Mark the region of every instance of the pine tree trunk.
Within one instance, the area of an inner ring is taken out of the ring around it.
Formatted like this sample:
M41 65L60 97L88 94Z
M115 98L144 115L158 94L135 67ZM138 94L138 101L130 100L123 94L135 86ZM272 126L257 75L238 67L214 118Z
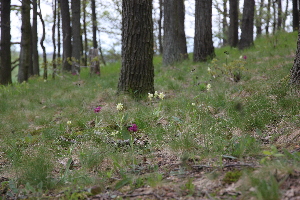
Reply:
M122 5L123 12L122 15L122 64L118 86L118 93L128 93L135 98L139 98L146 95L148 93L154 93L154 78L153 55L153 32L152 9L152 0L123 0Z
M209 59L211 59L216 56L215 55L213 43L212 38L212 0L196 0L195 11L195 27L194 48L194 59L192 59L196 62L201 61L205 61Z
M11 1L9 0L1 0L1 41L0 62L0 86L1 84L5 85L10 84L12 83L11 74L11 53L10 44L11 40L10 29L10 7Z

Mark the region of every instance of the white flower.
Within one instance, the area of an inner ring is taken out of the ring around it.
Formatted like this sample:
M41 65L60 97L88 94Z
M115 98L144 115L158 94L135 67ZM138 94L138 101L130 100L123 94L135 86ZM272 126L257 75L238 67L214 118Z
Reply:
M238 58L241 59L243 58L242 55Z
M115 131L110 134L113 136L115 136L119 134L119 131Z
M67 121L67 125L71 125L73 123L71 121Z
M207 84L206 88L207 86L207 90L208 92L211 88L211 84Z
M211 70L209 66L207 70L209 73Z
M191 103L192 107L193 106L197 105L195 103Z
M118 103L116 106L117 110L119 111L123 110L124 107L122 103Z
M155 91L154 96L155 98L158 97L158 93L159 92Z
M149 93L148 92L148 97L151 101L153 97L153 94Z
M158 96L160 99L164 99L165 95L162 91Z

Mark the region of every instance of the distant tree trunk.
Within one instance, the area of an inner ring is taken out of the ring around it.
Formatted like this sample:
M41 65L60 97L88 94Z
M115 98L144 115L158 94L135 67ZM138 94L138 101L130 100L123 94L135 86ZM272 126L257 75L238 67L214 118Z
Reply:
M63 0L60 2L61 10L62 25L63 39L63 69L66 71L72 71L72 65L70 64L72 55L71 33L70 21L70 17L69 4L68 0Z
M84 43L83 47L84 51L84 66L87 66L87 54L88 48L87 33L86 15L86 12L87 0L83 0L83 27Z
M118 86L118 93L128 93L135 98L139 98L148 94L146 93L154 93L154 77L153 54L153 32L152 9L152 0L122 0L122 7L123 11L122 16L122 64Z
M296 31L299 29L299 15L298 2L299 4L298 0L293 0L293 30Z
M267 7L267 12L266 25L265 30L266 28L266 35L269 35L270 19L271 19L271 8L270 10L271 4L271 0L268 0Z
M283 17L282 22L283 20L282 25L282 29L285 30L286 28L286 23L287 17L289 14L289 1L291 0L286 0L286 4L285 11L283 14Z
M256 31L257 37L261 36L262 32L262 11L264 7L263 4L264 6L264 0L261 0L260 3L260 4L257 9L256 22Z
M92 24L93 40L93 48L96 49L98 48L97 39L97 22L96 9L95 0L91 0L92 17ZM99 58L96 63L93 64L95 64L93 70L94 73L100 75L100 73ZM98 54L98 49L97 52Z
M241 39L238 46L240 50L247 48L253 45L253 34L254 16L254 10L255 4L254 0L246 0L248 1L244 1L243 15L241 29Z
M5 85L10 84L12 83L11 74L11 53L10 44L11 40L10 29L10 14L11 8L10 10L11 1L9 0L1 0L1 36L0 57L0 85Z
M53 51L52 59L52 63L53 69L52 78L55 79L55 76L57 68L56 53L56 41L55 36L56 28L56 24L57 8L57 0L53 0L52 5L53 3L53 18L52 35Z
M277 30L278 30L280 31L282 27L282 2L281 0L277 0L278 9L277 14Z
M21 42L20 59L18 75L18 82L21 83L25 81L28 81L28 72L30 63L31 51L31 34L30 15L30 0L23 0L22 3L21 11L22 19L21 34L22 32L21 38Z
M45 80L47 80L48 74L47 56L46 51L44 44L45 36L45 25L41 12L41 8L40 11L38 14L40 18L42 25L43 32L42 33L42 37L40 41L40 44L43 51L43 69L44 67L43 78Z
M212 38L212 0L196 0L195 5L195 27L194 48L194 59L193 57L194 62L202 61L206 61L207 59L211 59L216 56L215 55L213 43Z
M273 13L273 33L274 35L277 29L277 19L276 14L277 16L276 8L277 10L276 5L277 5L276 2L278 0L273 0L273 6L272 7L274 12Z
M163 52L163 47L162 34L162 30L163 26L162 28L163 11L163 0L159 0L159 14L158 27L159 31L158 35L159 45L159 52L162 56Z
M59 61L62 61L60 60L61 56L61 9L60 0L57 0L57 5L58 3L57 8L57 56ZM61 66L62 66L61 62L60 65Z
M37 0L33 0L32 3L33 14L32 19L32 55L33 71L33 75L37 75L38 76L40 75L39 68L39 57L37 45L38 41L37 32Z
M223 3L223 17L222 21L223 27L223 44L224 46L228 44L228 24L227 20L228 14L227 4L228 0L224 0Z
M239 21L238 17L239 13L239 1L237 0L231 0L229 1L230 5L230 18L229 35L229 45L232 47L236 47L238 43L238 33Z
M80 0L71 1L72 19L72 33L73 37L72 54L72 72L75 73L79 74L80 70L80 60L81 54L80 56L81 48L81 37L80 33L81 29L80 20Z
M184 1L180 0L164 0L164 30L163 51L164 49L163 58L163 65L170 65L188 58L187 50L186 39L184 28L184 18L185 12Z

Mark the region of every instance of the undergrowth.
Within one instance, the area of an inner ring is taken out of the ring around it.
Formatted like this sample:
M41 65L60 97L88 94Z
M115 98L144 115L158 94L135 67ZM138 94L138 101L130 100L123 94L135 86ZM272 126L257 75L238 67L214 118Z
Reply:
M206 63L192 63L192 59L170 66L162 66L160 56L154 57L156 94L150 94L147 99L136 101L127 96L115 94L120 67L119 63L101 67L101 77L91 76L87 70L82 70L80 75L66 75L45 81L40 78L33 78L26 83L0 87L0 137L1 149L0 160L1 164L0 173L10 180L2 182L2 191L6 190L6 195L11 197L38 196L49 191L79 191L71 193L65 192L65 198L83 198L109 190L127 191L146 186L156 187L162 184L169 176L183 174L200 165L210 163L210 167L218 169L224 165L224 157L243 162L249 161L262 166L258 173L263 174L259 178L251 175L253 170L239 170L226 173L224 183L234 183L241 179L245 180L242 195L263 199L267 199L269 194L273 194L273 200L280 197L280 180L276 179L276 174L262 170L271 165L275 171L284 164L289 170L280 169L287 176L300 168L294 164L299 160L299 152L290 153L299 146L299 140L292 136L299 126L299 105L298 96L289 86L289 71L292 66L296 45L297 33L281 33L277 35L257 39L254 46L242 52L236 49L227 47L216 49L216 58ZM194 178L189 178L180 188L182 195L199 195ZM176 160L181 160L179 169L172 168L172 163ZM285 151L279 157L278 151ZM255 188L255 193L250 188Z

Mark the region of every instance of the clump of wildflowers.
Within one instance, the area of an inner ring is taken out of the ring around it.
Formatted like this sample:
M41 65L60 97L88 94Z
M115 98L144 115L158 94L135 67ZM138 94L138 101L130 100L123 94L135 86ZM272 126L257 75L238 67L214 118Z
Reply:
M94 108L94 112L97 113L99 113L101 111L101 107L100 106L96 106L98 107Z
M138 128L136 124L130 124L132 125L128 127L128 131L131 132L137 132L138 130Z
M206 88L208 92L211 88L211 84L207 84Z
M165 95L163 92L158 93L156 90L154 94L150 93L148 93L148 97L150 101L151 100L154 98L164 99Z
M119 111L123 110L124 107L122 103L118 103L116 106L117 110Z
M67 121L67 125L71 125L73 123L71 121Z

